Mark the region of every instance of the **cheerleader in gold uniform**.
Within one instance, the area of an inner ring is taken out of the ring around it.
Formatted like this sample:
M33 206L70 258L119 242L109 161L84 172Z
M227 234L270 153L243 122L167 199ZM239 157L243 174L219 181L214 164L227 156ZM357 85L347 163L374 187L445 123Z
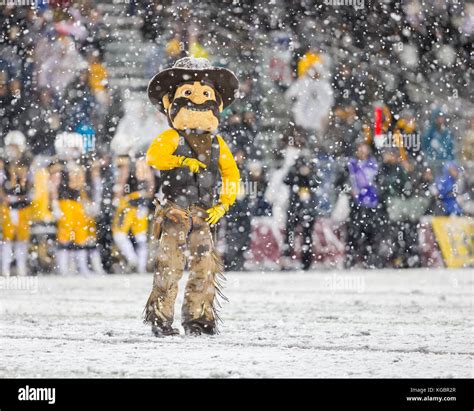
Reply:
M26 152L26 141L24 135L18 131L11 131L5 138L6 149L4 166L2 176L1 192L2 204L0 215L2 226L3 239L2 252L2 273L5 277L10 275L11 264L14 256L16 260L17 276L23 276L27 274L27 267L28 245L30 238L30 228L32 219L31 204L31 175L30 171L31 159Z
M130 271L146 272L147 259L148 208L153 188L153 175L150 167L146 165L144 157L138 158L134 165L129 159L122 157L119 161L119 169L126 178L123 185L119 184L116 194L116 198L117 208L114 216L112 230L114 240L119 250L127 261ZM133 235L137 245L136 251L129 236L131 234Z

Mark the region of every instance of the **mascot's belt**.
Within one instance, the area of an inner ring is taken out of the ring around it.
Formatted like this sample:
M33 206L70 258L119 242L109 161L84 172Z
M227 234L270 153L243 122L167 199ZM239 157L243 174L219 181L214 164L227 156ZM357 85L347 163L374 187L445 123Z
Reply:
M166 217L175 223L183 222L186 228L187 233L186 235L188 238L195 225L195 219L199 218L203 220L207 216L207 212L202 208L195 205L192 205L186 209L184 209L169 201L167 201L167 205L163 206L157 200L155 203L156 207L154 217L154 224L153 233L155 238L159 240L161 233L161 226Z

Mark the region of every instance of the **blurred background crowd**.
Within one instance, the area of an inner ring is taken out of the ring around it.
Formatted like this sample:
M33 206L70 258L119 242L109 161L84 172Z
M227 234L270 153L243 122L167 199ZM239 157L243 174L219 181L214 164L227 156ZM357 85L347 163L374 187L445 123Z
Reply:
M93 274L153 270L153 254L157 244L151 232L155 194L160 192L160 176L144 164L143 154L152 139L168 127L167 121L146 100L146 86L151 76L184 55L203 57L235 71L241 82L239 100L222 114L220 132L233 149L245 188L216 234L228 270L258 270L258 250L276 247L269 264L272 269L308 269L318 265L321 237L328 242L333 235L341 241L344 267L421 267L420 223L430 216L472 216L474 212L474 105L471 86L474 4L460 0L365 1L360 9L349 2L284 1L204 1L197 3L147 0L109 1L38 0L29 6L12 3L0 8L0 184L3 275L48 272ZM273 243L263 234L273 232Z

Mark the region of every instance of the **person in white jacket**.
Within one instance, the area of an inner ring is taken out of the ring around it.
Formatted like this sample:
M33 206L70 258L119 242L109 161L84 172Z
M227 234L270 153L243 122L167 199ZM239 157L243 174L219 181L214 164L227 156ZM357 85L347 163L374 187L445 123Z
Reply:
M329 77L329 71L322 62L316 62L307 70L305 74L295 81L286 92L285 97L292 103L291 110L296 125L302 128L311 134L315 134L317 138L321 138L325 134L329 119L330 111L334 103L334 95Z

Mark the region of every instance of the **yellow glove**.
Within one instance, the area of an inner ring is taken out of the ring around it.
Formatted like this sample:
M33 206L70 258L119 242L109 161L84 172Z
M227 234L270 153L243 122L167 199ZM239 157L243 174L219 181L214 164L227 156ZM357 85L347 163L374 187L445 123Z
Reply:
M206 165L198 160L193 158L190 158L182 157L180 164L181 167L187 166L192 173L198 173L200 172L200 168L206 168Z
M206 220L210 225L215 225L225 214L228 211L229 207L228 205L221 203L218 204L206 210L209 216Z

